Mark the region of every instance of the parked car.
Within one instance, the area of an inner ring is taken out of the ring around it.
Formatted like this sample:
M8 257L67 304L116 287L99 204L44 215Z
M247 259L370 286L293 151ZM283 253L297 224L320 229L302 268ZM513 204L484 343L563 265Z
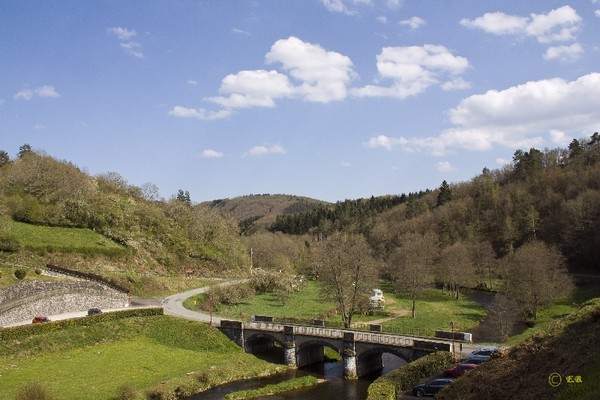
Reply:
M32 321L33 324L40 323L50 322L50 319L46 316L40 315L42 316L35 316Z
M90 308L87 313L88 316L100 314L102 314L102 310L98 308Z
M472 360L479 359L485 361L489 360L489 359L492 355L494 353L499 350L497 347L490 346L488 347L482 347L467 354L467 360Z
M487 361L487 359L481 358L474 358L472 359L467 359L462 362L464 364L474 364L478 365Z
M414 386L412 391L413 395L418 397L427 396L433 396L440 390L445 386L451 383L455 378L439 378L426 383L420 384Z
M457 378L461 376L465 373L477 367L479 365L475 364L462 363L460 364L455 366L451 368L446 369L443 373L444 375L452 377Z

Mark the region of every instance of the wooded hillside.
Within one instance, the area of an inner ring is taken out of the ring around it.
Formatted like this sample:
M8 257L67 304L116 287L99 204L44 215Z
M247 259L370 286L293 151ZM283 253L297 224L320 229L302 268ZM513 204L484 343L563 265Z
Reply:
M11 228L10 220L31 224L90 229L127 248L125 256L112 261L137 268L162 272L180 272L187 269L228 271L239 268L243 264L245 249L239 239L237 223L216 212L194 206L180 198L175 197L169 200L156 199L157 189L151 185L142 188L131 185L117 173L109 173L98 176L90 176L71 163L57 160L25 145L15 160L8 159L6 152L2 152L0 169L0 251L19 251L19 242Z

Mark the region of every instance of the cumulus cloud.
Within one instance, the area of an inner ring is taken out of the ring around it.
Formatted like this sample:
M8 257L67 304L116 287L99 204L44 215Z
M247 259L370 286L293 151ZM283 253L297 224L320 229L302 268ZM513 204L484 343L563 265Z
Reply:
M205 149L207 150L203 150L202 154L200 155L204 158L220 158L224 156L224 154L215 150L209 149Z
M137 32L134 30L130 30L126 28L119 27L107 28L108 33L116 37L119 42L120 47L124 50L126 54L130 55L137 58L143 58L143 53L141 50L141 44L133 39L137 36Z
M188 108L180 106L176 106L168 112L168 115L176 117L187 118L192 118L200 120L213 120L222 119L227 117L231 114L231 110L227 109L224 109L216 111L212 111L201 108L197 109L192 108Z
M377 68L381 79L392 83L386 86L376 85L370 85L354 90L355 94L360 97L393 97L401 99L419 94L431 86L439 83L445 79L456 82L457 77L469 68L469 63L466 58L454 55L444 46L427 44L422 46L394 47L385 47L377 57ZM462 81L460 85L454 87L464 87L466 82ZM451 89L453 85L447 84L446 88Z
M584 51L582 46L578 43L574 43L568 46L563 45L559 46L552 46L547 49L543 57L547 60L558 60L567 62L574 61L580 58Z
M224 107L233 108L260 107L274 107L276 99L291 96L293 92L293 88L287 76L276 71L256 70L249 71L241 71L235 74L231 74L223 79L219 91L226 96L210 97L206 99Z
M324 50L321 46L303 41L295 37L276 41L264 58L268 64L280 64L282 68L289 76L276 70L248 70L229 75L223 79L219 90L221 96L205 98L226 108L274 107L277 99L294 97L308 101L325 103L343 99L347 97L347 85L354 75L351 61L348 57L336 52ZM294 79L293 83L290 78Z
M554 143L564 144L569 138L569 133L576 137L597 128L597 122L600 118L600 73L592 73L571 81L567 81L559 78L529 82L500 91L491 90L483 94L471 96L463 100L454 108L449 111L449 119L456 126L443 132L437 137L431 138L431 143L437 143L439 149L458 148L473 150L487 150L498 144L511 148L518 148L544 145L548 139Z
M548 43L570 41L574 40L582 22L582 18L578 15L576 10L567 5L562 7L552 10L546 14L537 14L533 13L528 17L509 15L502 12L493 12L485 14L472 20L468 19L461 19L460 24L468 28L480 29L488 33L499 35L513 35L535 37L539 43Z
M384 148L391 151L394 147L404 145L409 142L404 138L397 138L389 137L385 135L379 135L369 139L368 141L363 143L364 146L370 148Z
M44 85L46 86L41 86L34 89L24 89L14 95L14 99L21 100L31 100L35 97L54 98L58 98L60 97L59 93L55 90L54 86L48 85Z
M284 148L278 145L262 146L263 145L259 146L256 146L252 148L248 151L248 154L252 156L260 156L272 154L285 154L286 152Z
M419 17L415 16L414 16L409 19L405 20L398 21L400 25L407 26L414 30L426 24L426 21Z
M295 37L276 41L266 56L267 63L280 63L285 71L301 83L293 89L296 93L306 100L317 102L327 102L344 99L347 94L347 85L355 75L350 58L339 53L325 50L321 46L303 41Z
M412 137L390 137L383 135L376 136L363 144L367 147L380 147L390 150L397 147L409 152L426 152L439 157L457 149L464 149L474 151L486 151L498 145L513 149L518 148L539 147L551 144L564 146L574 137L587 135L597 129L597 122L600 118L600 73L592 73L571 81L557 78L529 82L503 90L491 90L485 93L468 97L448 112L449 120L455 126L442 132L438 135L424 138Z

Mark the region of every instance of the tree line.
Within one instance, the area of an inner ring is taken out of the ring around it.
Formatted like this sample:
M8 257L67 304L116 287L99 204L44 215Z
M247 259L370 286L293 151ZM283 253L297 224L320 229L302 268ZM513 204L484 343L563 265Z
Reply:
M11 160L6 151L0 151L0 218L4 221L0 235L0 243L15 243L8 228L7 219L33 224L68 227L89 228L125 246L134 264L140 264L158 271L201 270L205 268L217 268L221 270L237 269L244 264L246 251L239 237L237 225L234 221L215 212L194 206L191 201L189 192L181 190L169 200L160 199L157 187L149 182L140 187L129 184L120 174L113 172L91 176L69 162L56 160L40 151L34 151L29 144L21 146L16 159Z

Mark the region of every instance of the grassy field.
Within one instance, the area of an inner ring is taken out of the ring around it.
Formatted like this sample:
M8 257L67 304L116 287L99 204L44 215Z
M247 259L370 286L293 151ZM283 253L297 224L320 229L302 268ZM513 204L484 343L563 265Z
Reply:
M22 248L35 251L55 251L68 253L101 254L113 256L117 256L125 254L126 250L124 247L109 239L89 229L40 226L33 225L20 222L10 221L10 229L11 233L19 243Z
M254 315L267 315L279 318L290 317L303 319L324 318L335 308L334 304L322 300L319 295L319 286L314 282L309 282L302 291L293 293L285 304L281 303L275 294L269 293L258 295L237 306L231 306L221 305L217 311L219 315L230 318L241 319L248 319ZM194 310L196 302L200 302L204 295L199 295L188 299L183 305Z
M30 269L26 269L26 275L24 279L20 280L15 277L14 273L17 267L10 265L5 265L0 262L0 288L8 286L15 285L21 283L25 281L34 280L56 280L56 278L41 275L37 275L34 271Z
M466 331L473 327L478 325L486 316L486 311L484 307L464 296L461 297L457 300L450 297L438 289L431 289L426 291L422 297L417 300L415 318L410 317L410 313L406 316L390 320L383 323L384 328L392 328L409 331L414 330L430 331L432 333L436 330L451 330L450 322L454 322L454 329L458 331ZM400 310L410 310L412 306L411 301L403 297L386 294L386 297L392 297L398 302Z
M409 312L411 304L409 300L399 295L391 293L389 285L382 285L386 301L385 311L378 312L374 315L355 315L353 321L358 324L376 321L391 330L403 330L409 333L414 331L425 332L432 335L434 330L450 330L450 321L455 322L455 329L462 330L478 325L485 316L485 309L477 303L465 297L455 300L444 294L441 290L431 289L417 303L417 311L416 318L411 318ZM255 296L244 303L237 306L219 306L218 314L225 317L240 319L248 319L254 315L266 315L278 318L293 318L310 320L316 318L324 318L328 323L337 324L341 323L341 317L335 315L335 304L320 299L318 283L314 282L309 282L302 291L293 294L285 304L281 303L274 294L269 293ZM185 306L193 310L196 302L202 300L200 296L195 298L189 298Z
M21 337L17 340L5 340L0 345L0 377L1 381L0 400L12 399L19 388L33 381L40 383L59 399L108 399L116 397L119 387L126 385L141 393L152 391L174 391L177 387L192 391L229 380L264 375L282 367L269 364L244 352L217 330L204 324L166 316L154 316L102 322L35 335Z
M568 297L562 298L556 301L554 305L540 311L534 325L520 334L513 336L506 340L503 344L510 346L518 344L522 342L526 339L538 333L543 331L554 321L576 311L582 304L589 300L600 296L600 284L588 285L583 287L579 287Z

